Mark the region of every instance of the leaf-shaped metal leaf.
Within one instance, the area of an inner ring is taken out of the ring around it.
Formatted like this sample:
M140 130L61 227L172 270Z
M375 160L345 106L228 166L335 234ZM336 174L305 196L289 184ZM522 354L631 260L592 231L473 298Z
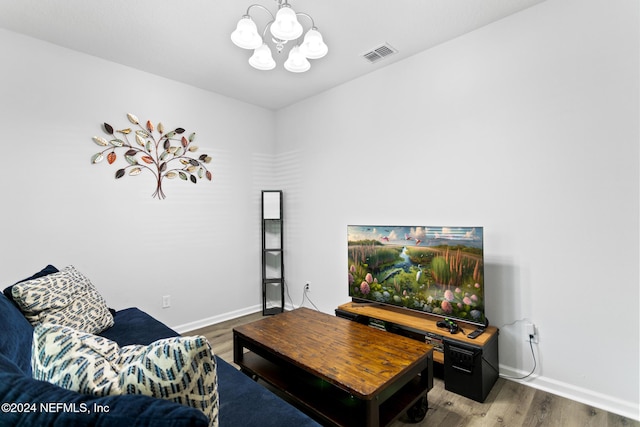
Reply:
M206 175L205 173L207 179L210 181L212 180L212 175L210 171L206 171Z
M120 139L116 138L109 141L113 146L117 147L121 147L124 145L124 141Z
M141 158L144 162L148 164L152 164L154 163L154 159L152 157L148 156L142 156Z
M175 129L175 133L180 134L184 133L186 129L179 127Z
M116 152L110 152L107 156L107 160L109 164L113 164L115 161L117 157L115 153Z
M135 157L131 156L125 155L125 159L128 160L126 161L132 165L137 165L138 163Z
M166 178L173 179L177 177L179 175L176 172L172 171L168 172L165 175Z
M163 144L163 148L166 150L168 150L170 146L170 141L167 139L166 138Z
M164 126L160 121L157 126L157 129L160 134L163 134L164 132Z
M173 138L176 134L176 132L175 131L171 131L169 132L164 136L168 139Z
M164 172L167 168L167 163L165 162L163 162L161 163L159 168L160 172Z
M199 167L201 168L198 168L198 176L201 180L203 178L204 172L203 168Z
M162 162L163 161L171 154L167 151L163 151L160 155L159 158Z
M109 144L107 140L101 137L95 136L92 138L95 143L101 146L108 146Z
M166 151L171 154L175 154L178 149L178 147L176 146L171 146L167 148Z
M193 142L195 140L196 134L195 132L193 133L189 136L189 142Z
M139 124L139 122L138 118L134 115L130 113L127 113L127 117L129 121L133 124Z
M145 139L138 134L136 133L135 137L137 144L143 147L145 146Z
M124 169L120 169L116 171L115 176L116 179L122 178L125 174L125 170Z
M94 164L101 162L104 158L103 154L101 153L95 153L91 158L91 162Z
M194 166L198 166L199 164L199 162L197 160L193 159L189 159L189 163Z
M130 149L126 151L125 155L130 156L135 156L137 153L138 152L134 149Z
M133 131L129 128L124 129L118 130L118 132L126 135L130 134Z
M181 140L183 147L187 147L188 143L189 143L187 139L183 136L181 139Z
M190 164L190 160L188 159L182 158L179 160L181 164L185 165L185 166Z
M148 152L151 152L153 149L154 148L153 143L151 140L148 140L146 143L146 147L145 147Z
M187 174L181 171L178 172L179 177L183 180L187 180L188 179Z
M188 149L190 152L194 152L198 150L199 148L198 146L194 145L193 145L188 148Z
M138 167L134 167L129 171L129 175L131 176L135 176L140 174L142 171L142 169Z
M182 147L178 147L175 153L173 154L177 157L182 156L184 153L184 148Z
M104 127L105 132L109 134L113 134L114 132L114 130L112 126L105 122L103 125Z
M138 135L144 138L145 138L149 137L149 133L146 131L142 129L139 129L135 131L136 135Z
M195 166L188 166L186 170L191 173L195 172L197 169L197 167Z
M146 127L149 132L153 132L154 128L154 127L151 121L148 120L146 124Z
M207 155L207 157L206 155L204 161L207 165L208 164L210 163L212 159L211 157Z
M190 175L190 178L191 182L195 184L196 182L197 184L197 180L196 176L192 175Z

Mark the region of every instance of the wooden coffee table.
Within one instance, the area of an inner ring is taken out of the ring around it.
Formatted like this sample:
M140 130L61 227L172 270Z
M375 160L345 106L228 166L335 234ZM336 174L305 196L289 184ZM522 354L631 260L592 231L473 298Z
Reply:
M427 393L433 386L432 368L433 364L433 351L430 345L347 320L305 308L300 308L233 328L234 361L247 375L263 380L284 393L325 424L341 426L382 426L390 424L406 412L414 422L420 421L427 412Z

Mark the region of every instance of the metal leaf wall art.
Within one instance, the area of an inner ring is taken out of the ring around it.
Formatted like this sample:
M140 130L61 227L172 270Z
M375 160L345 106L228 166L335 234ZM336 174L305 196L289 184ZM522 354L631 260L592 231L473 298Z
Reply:
M177 178L195 183L204 178L212 181L212 174L205 165L211 162L211 157L206 154L200 155L196 158L192 157L199 147L193 144L196 136L195 131L187 137L183 136L185 129L179 127L165 133L165 129L162 123L158 123L155 127L151 121L146 121L146 126L142 126L137 117L128 112L127 117L130 123L138 127L136 129L128 128L116 130L108 123L103 123L103 129L108 137L93 136L93 141L98 145L105 148L91 157L92 164L101 163L105 158L109 164L113 164L118 158L116 151L121 150L128 165L116 171L115 178L119 179L127 175L136 176L147 170L154 174L156 183L156 189L152 196L162 200L166 197L162 188L163 180ZM135 144L131 143L130 138L135 138Z

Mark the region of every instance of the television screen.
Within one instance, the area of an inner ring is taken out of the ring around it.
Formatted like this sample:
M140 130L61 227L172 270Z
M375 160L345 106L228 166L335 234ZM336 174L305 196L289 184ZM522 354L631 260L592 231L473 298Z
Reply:
M349 295L355 301L368 301L396 306L479 325L485 325L484 298L483 227L409 226L382 226L348 225L348 269Z

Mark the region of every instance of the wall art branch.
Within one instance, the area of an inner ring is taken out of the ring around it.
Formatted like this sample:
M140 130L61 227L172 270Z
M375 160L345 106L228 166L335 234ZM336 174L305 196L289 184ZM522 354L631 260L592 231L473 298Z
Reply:
M116 150L121 150L128 165L116 171L115 178L119 179L127 175L136 176L148 169L155 177L156 189L152 196L162 200L166 197L162 188L163 180L177 178L195 183L204 178L212 181L212 174L205 165L211 162L211 157L206 154L199 155L197 158L191 157L198 150L198 146L193 144L196 134L192 133L187 137L181 135L186 131L179 127L165 133L165 129L162 123L158 123L155 129L151 121L146 121L146 126L142 126L137 117L128 112L127 117L130 123L138 127L137 129L127 128L116 130L108 123L103 123L103 129L108 137L93 136L93 141L100 146L105 148L91 157L91 163L96 164L102 162L106 157L108 164L113 164L117 158ZM135 137L135 145L130 142L130 137Z

